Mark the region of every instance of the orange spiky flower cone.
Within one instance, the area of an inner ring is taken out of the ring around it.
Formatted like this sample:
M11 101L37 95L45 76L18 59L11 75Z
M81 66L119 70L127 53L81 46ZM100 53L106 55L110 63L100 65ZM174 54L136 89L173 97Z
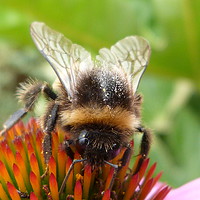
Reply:
M56 131L52 133L52 155L48 164L49 168L47 176L42 179L41 176L45 171L46 168L42 152L42 148L43 134L35 119L31 118L26 126L21 121L17 124L6 133L5 136L1 136L0 147L0 199L7 200L11 199L16 200L23 196L32 200L39 200L43 199L54 200L62 200L71 199L77 200L86 199L100 199L107 200L111 199L122 200L137 199L141 200L146 198L154 200L163 200L169 192L170 188L164 185L156 190L152 190L161 176L161 172L154 177L153 176L156 167L155 163L147 170L149 163L149 159L146 159L142 164L138 173L134 173L139 157L136 159L135 164L131 169L130 167L131 153L129 156L126 163L118 171L114 179L113 178L115 169L105 164L100 170L94 169L89 165L84 166L80 163L76 164L67 181L64 193L60 194L58 192L64 178L72 162L72 160L66 153L62 147L62 143L65 138L64 134L60 131ZM120 162L127 149L122 149L118 156L111 161L114 164L120 164ZM80 156L73 146L75 155L74 158L79 160ZM112 181L112 189L109 188ZM131 147L133 150L133 141Z

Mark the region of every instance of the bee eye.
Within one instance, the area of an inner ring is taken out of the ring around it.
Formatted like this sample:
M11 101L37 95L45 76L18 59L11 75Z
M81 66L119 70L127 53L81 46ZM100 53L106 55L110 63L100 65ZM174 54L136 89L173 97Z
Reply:
M81 155L84 153L85 149L89 143L88 139L86 138L79 138L76 142L76 147L78 151Z
M76 143L76 147L79 153L82 154L84 151L86 147L89 143L89 141L87 137L88 135L87 131L84 130L82 131L81 132L78 139L77 139Z
M112 150L119 149L119 144L114 143L112 147Z
M77 144L83 147L86 147L89 143L88 139L86 138L79 138L81 139L77 140Z

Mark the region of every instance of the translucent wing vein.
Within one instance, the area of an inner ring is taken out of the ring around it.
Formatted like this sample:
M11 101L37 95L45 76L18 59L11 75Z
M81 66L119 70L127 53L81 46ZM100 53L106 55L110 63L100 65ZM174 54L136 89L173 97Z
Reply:
M37 47L50 64L56 73L62 84L65 88L69 96L73 99L74 90L77 82L76 80L79 75L79 73L83 71L87 68L92 68L93 64L90 53L88 52L82 47L76 44L73 44L69 39L65 38L62 34L55 31L51 29L43 23L37 22L33 22L31 25L31 35Z
M97 57L97 59L100 63L108 68L114 68L122 70L127 76L131 83L134 92L136 92L139 84L140 79L146 68L148 64L151 51L150 48L149 44L146 40L141 37L137 36L131 36L125 38L121 40L111 47L111 49L104 48L100 49L99 54Z

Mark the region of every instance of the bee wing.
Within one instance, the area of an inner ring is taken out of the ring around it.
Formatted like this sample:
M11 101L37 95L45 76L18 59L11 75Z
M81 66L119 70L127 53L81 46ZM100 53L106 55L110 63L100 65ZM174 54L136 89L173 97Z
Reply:
M99 54L96 58L100 65L105 66L105 67L118 70L122 70L128 78L132 86L134 92L136 92L141 78L148 64L151 51L149 43L143 38L138 36L130 36L121 40L114 45L109 49L105 48L100 49Z
M74 44L62 34L53 30L47 26L43 23L39 22L33 22L30 28L30 32L33 40L39 50L46 59L50 64L56 73L60 81L65 88L69 96L73 99L73 95L76 84L78 75L79 77L79 72L84 71L89 68L93 68L93 62L91 58L91 54L82 47L76 44Z

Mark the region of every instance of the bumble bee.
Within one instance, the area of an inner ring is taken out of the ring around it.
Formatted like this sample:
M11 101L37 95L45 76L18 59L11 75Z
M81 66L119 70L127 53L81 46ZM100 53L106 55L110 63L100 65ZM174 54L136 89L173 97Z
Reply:
M46 95L49 101L45 114L41 118L41 126L45 134L43 145L44 156L47 164L51 154L51 133L56 125L60 127L65 131L70 133L70 140L65 143L73 143L82 157L82 161L86 162L93 166L100 166L112 159L118 154L121 148L128 147L131 137L135 132L139 132L143 133L140 150L143 159L145 159L149 151L150 145L150 132L141 126L140 113L142 98L137 92L137 90L141 77L147 66L151 52L149 44L144 38L137 36L130 36L123 39L118 42L109 49L105 48L100 49L99 54L93 61L91 54L82 47L73 43L61 34L51 29L43 23L37 22L33 22L30 29L31 35L34 42L39 50L52 67L56 74L59 80L57 91L55 93L48 84L44 82L30 80L22 85L18 92L20 101L24 103L24 107L13 114L5 123L3 133L9 129L29 111L33 109L38 96L41 92Z

